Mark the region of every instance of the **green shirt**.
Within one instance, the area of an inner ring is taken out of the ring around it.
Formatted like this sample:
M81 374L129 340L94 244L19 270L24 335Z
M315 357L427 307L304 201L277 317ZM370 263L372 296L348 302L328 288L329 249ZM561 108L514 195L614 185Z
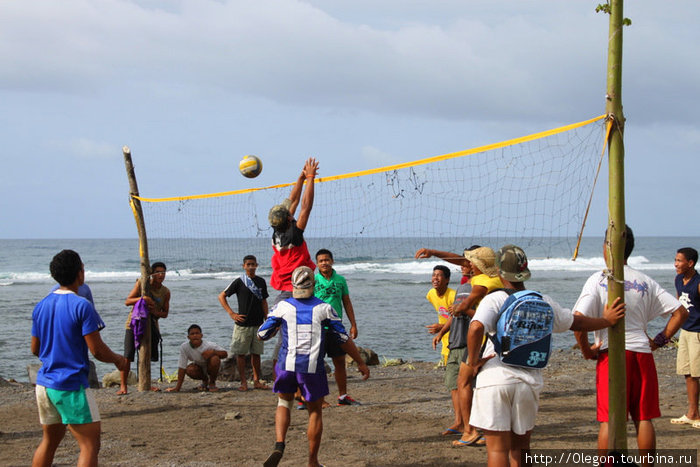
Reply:
M318 298L331 305L341 319L343 316L343 310L342 297L349 294L347 283L344 277L338 274L333 269L331 277L327 280L319 271L315 275L315 282L314 295Z

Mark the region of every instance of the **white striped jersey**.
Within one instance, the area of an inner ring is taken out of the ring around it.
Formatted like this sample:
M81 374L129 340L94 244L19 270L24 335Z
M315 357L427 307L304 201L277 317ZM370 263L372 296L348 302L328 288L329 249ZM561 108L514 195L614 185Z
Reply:
M290 298L279 303L269 314L267 319L258 330L258 336L265 341L271 337L276 329L280 329L282 340L281 346L278 356L278 363L284 370L302 373L322 374L326 372L323 362L326 350L326 339L338 339L341 344L348 340L348 335L339 317L330 305L315 297L304 299Z

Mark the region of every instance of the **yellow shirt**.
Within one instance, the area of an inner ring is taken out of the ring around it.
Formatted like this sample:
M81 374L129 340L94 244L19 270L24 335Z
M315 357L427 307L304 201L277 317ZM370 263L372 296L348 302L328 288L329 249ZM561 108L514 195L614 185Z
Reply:
M471 282L472 287L477 286L481 286L487 288L487 293L497 289L504 288L504 286L500 278L501 277L490 277L485 274L480 274L472 277ZM479 301L472 306L475 310L479 303Z
M430 289L426 296L426 298L434 307L438 315L438 323L442 324L446 323L450 315L447 310L449 306L453 304L455 298L456 292L455 290L448 287L446 291L442 296L438 296L437 292L434 288ZM441 354L443 358L443 361L446 361L449 351L448 347L449 337L449 332L444 334L441 340L442 345Z

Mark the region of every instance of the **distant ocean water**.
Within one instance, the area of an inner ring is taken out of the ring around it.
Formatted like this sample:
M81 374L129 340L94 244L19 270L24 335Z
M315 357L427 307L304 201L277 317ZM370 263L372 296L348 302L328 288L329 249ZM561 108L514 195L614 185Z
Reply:
M66 247L80 252L86 269L86 282L92 289L96 307L107 326L102 332L103 340L119 354L123 349L124 324L129 311L123 302L139 274L138 243L135 239L116 239L43 240L0 240L0 311L4 324L0 340L0 376L27 382L26 364L39 362L30 352L31 314L34 306L46 295L55 283L48 272L48 265L54 254ZM357 257L346 253L336 259L335 269L347 279L359 329L358 345L373 349L380 357L430 361L437 361L440 353L431 349L431 339L423 326L435 322L436 313L424 297L430 287L430 277L433 265L446 264L438 259L415 260L412 255L420 246L451 251L454 243L438 239L433 243L414 239L399 239L405 246L400 257L383 257L375 260L361 254L364 250L359 246ZM210 257L193 259L191 267L170 262L165 282L172 292L170 316L161 322L165 371L172 373L177 369L178 347L185 339L186 328L194 322L202 326L205 338L229 348L233 322L218 303L217 296L232 280L241 275L240 258L224 260L232 266L222 267L222 259L215 256L215 249ZM572 307L587 277L604 266L602 254L602 238L588 237L582 243L577 261L570 261L571 251L564 245L555 250L524 246L533 276L527 285L551 296L565 307ZM673 260L677 249L684 246L700 247L700 237L638 237L630 265L648 274L675 295ZM257 253L260 265L258 275L270 282L269 240L261 239ZM572 332L555 336L554 345L560 348L572 346L575 342ZM113 370L113 366L96 361L99 377ZM451 287L456 288L460 277L459 268L452 266ZM327 244L308 238L309 249L313 252ZM664 321L652 322L650 334L664 326ZM271 358L273 345L266 345L264 359ZM526 240L510 239L513 244L528 245ZM151 375L158 376L158 368L154 364ZM151 261L163 259L151 254ZM272 299L277 292L269 289ZM500 247L484 241L484 245Z

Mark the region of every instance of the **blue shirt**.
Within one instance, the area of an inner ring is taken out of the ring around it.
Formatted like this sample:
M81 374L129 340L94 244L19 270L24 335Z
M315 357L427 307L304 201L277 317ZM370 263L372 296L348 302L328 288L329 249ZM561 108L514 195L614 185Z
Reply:
M270 313L266 321L258 330L258 336L264 340L269 339L277 328L280 328L282 339L281 346L278 356L278 364L283 370L301 373L320 374L325 374L325 369L323 361L325 355L327 338L336 338L342 343L348 341L348 335L338 316L330 305L315 297L311 297L307 299L298 299L290 298L279 303Z
M71 292L66 293L60 290L51 293L35 306L32 316L32 336L39 340L39 355L42 365L37 375L37 384L57 390L70 391L78 390L82 387L89 387L88 377L89 371L88 348L84 336L104 328L105 324L89 301Z
M94 306L94 302L92 293L90 288L87 284L83 283L85 284L80 285L78 291L78 295L85 298L86 299ZM51 292L53 292L59 289L59 284L56 284L51 290Z
M683 274L676 275L675 284L679 300L689 313L688 317L681 328L690 332L700 332L700 295L698 289L700 282L700 274L696 273L692 277L687 284L683 285Z

